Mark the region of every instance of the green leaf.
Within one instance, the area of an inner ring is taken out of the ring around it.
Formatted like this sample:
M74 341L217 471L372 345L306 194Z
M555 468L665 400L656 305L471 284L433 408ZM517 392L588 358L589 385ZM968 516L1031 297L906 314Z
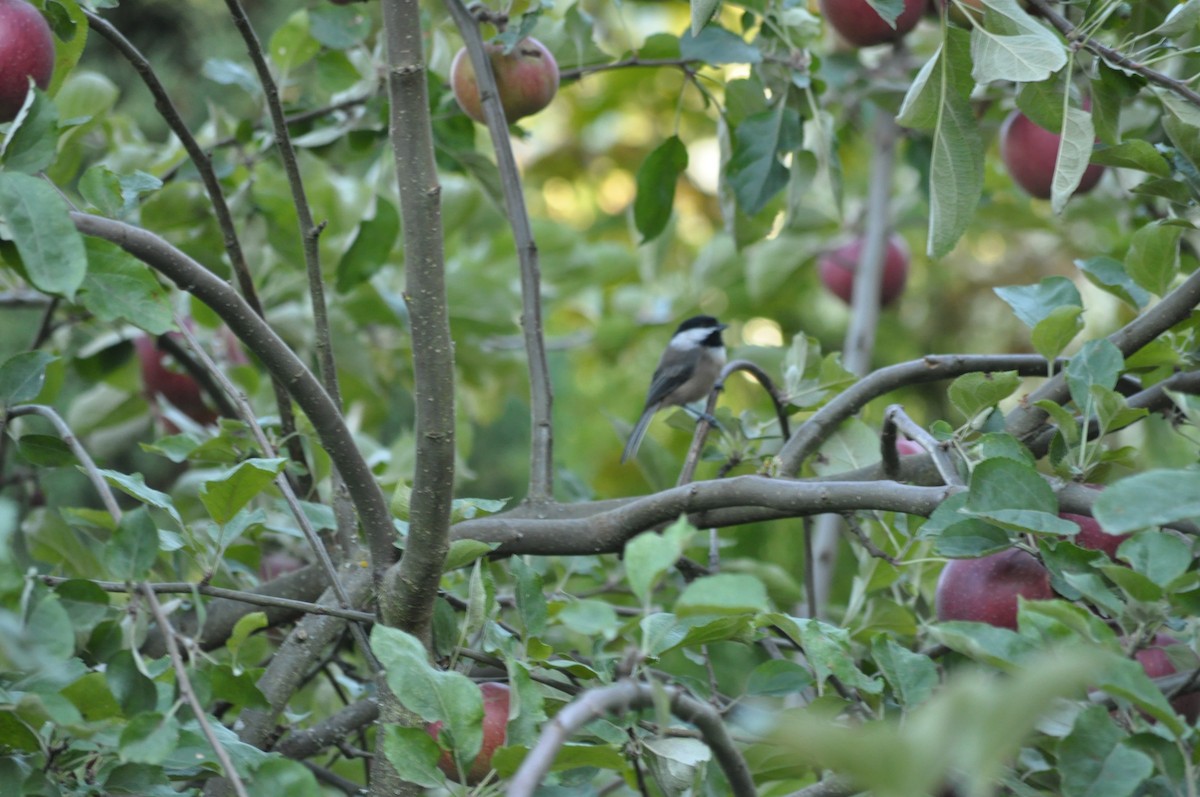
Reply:
M904 10L906 3L902 0L867 0L868 5L894 30L896 27L896 21Z
M1099 339L1086 342L1077 354L1072 357L1066 369L1066 378L1072 398L1078 408L1082 410L1089 405L1090 390L1093 385L1112 390L1116 385L1121 371L1124 366L1124 358L1114 344L1106 339Z
M1064 277L1056 276L1045 278L1035 285L1017 286L1006 286L994 288L994 292L1011 307L1018 318L1029 327L1035 327L1038 323L1047 318L1057 309L1064 306L1082 307L1083 302L1078 290L1070 280Z
M101 239L88 237L86 246L89 268L80 290L79 301L100 320L109 322L125 320L154 335L164 334L174 327L173 312L170 302L170 293L155 277L149 268L115 245Z
M1176 734L1182 733L1184 727L1181 719L1169 704L1165 696L1154 684L1138 661L1126 658L1117 653L1108 653L1103 678L1099 680L1098 686L1111 695L1130 701L1134 706L1148 713L1167 726Z
M123 515L121 521L109 542L103 549L106 566L115 578L125 581L137 581L146 578L157 557L159 550L159 537L157 529L146 507L140 507Z
M986 84L996 81L1039 82L1047 79L1067 64L1066 47L1054 33L1034 20L1013 0L984 0L985 5L993 12L1005 18L1004 32L1000 32L992 22L994 16L990 13L985 17L986 25L973 25L971 34L972 76L977 83Z
M1058 510L1057 499L1052 487L1033 467L1008 458L994 458L979 463L972 472L965 509L971 514L991 518L1007 518L1006 510L1030 510L1055 516Z
M213 519L220 524L228 523L247 504L273 482L286 466L287 458L254 458L243 461L214 479L205 481L200 489L200 498Z
M527 636L540 637L546 629L548 612L542 576L520 557L514 557L511 561L511 570L516 583L515 594L517 609Z
M475 540L461 539L452 542L443 565L443 572L450 572L465 566L488 554L497 547L498 543L487 543Z
M78 189L83 198L99 211L102 216L117 217L124 207L119 176L103 163L97 163L88 168L79 180Z
M931 626L930 631L935 640L968 657L1003 669L1009 670L1028 655L1043 648L1042 641L1023 636L1010 629L977 622L957 621L944 621Z
M969 97L974 84L969 75L969 34L952 27L946 29L946 39L927 70L922 69L905 99L898 121L907 126L932 130L932 150L929 173L930 215L927 251L931 257L940 258L951 250L969 225L982 192L984 171L983 142Z
M310 32L313 38L326 48L337 50L344 50L362 42L370 32L372 23L370 15L365 14L357 7L345 6L321 5L309 9Z
M397 629L376 624L371 633L371 646L385 670L388 685L402 704L427 722L443 722L442 733L448 734L451 745L461 760L472 761L478 753L482 740L483 699L478 686L460 672L438 670L429 663L424 646L413 636Z
M671 136L648 155L637 174L637 192L634 204L634 217L636 228L642 235L642 243L654 240L665 228L672 214L677 181L688 165L687 149L678 136Z
M250 797L279 797L283 795L290 797L322 797L325 793L317 782L313 773L300 762L278 757L270 757L255 768L253 778L247 780L247 790Z
M1168 291L1178 269L1178 246L1183 228L1156 221L1145 225L1134 233L1125 260L1127 274L1140 286L1150 292L1161 296Z
M1019 389L1022 380L1016 371L989 373L969 373L955 379L948 391L949 401L968 419L973 419L982 411L993 407Z
M746 684L747 695L766 696L785 696L798 694L813 685L813 678L806 668L797 662L781 659L769 659L756 667L750 674Z
M872 657L901 705L909 707L914 707L926 701L940 682L937 667L929 657L909 650L882 633L872 639Z
M1150 294L1139 286L1128 274L1122 262L1106 256L1098 256L1084 260L1077 260L1076 264L1091 283L1140 310L1149 302Z
M678 599L674 608L679 616L702 614L720 614L725 615L760 612L769 610L769 602L765 587L760 580L749 575L728 573L719 574L698 578L688 585Z
M58 112L52 100L43 92L35 87L32 105L12 124L3 144L3 162L6 169L29 174L35 174L44 170L52 164L57 154L58 132Z
M108 689L118 701L125 716L130 717L143 712L153 711L157 703L157 690L153 680L143 673L129 650L120 650L107 661L104 674Z
M311 35L308 11L300 10L293 13L286 22L276 29L269 42L268 52L272 61L281 69L285 71L293 70L310 60L320 52L321 44Z
M40 394L45 383L47 366L58 358L46 352L40 351L32 351L14 355L0 364L0 409L32 401Z
M1188 470L1150 470L1124 479L1107 487L1093 505L1093 515L1108 533L1119 534L1182 520L1200 518L1200 471Z
M755 47L749 44L741 37L717 25L709 25L696 32L686 32L679 37L680 57L687 61L701 61L711 65L734 64L756 64L762 62L762 53Z
M672 568L682 555L685 547L695 529L682 517L663 532L650 531L640 534L626 545L624 558L627 578L634 594L643 605L648 605L652 592L662 576Z
M720 4L720 0L690 0L691 24L690 30L693 35L699 34L712 18Z
M749 117L738 126L730 160L726 167L728 181L735 194L739 208L750 217L761 211L772 198L788 184L788 170L782 160L783 156L797 148L800 142L800 118L798 112L779 101L772 109Z
M25 271L33 285L43 291L73 300L76 291L82 283L87 270L87 260L83 240L69 217L66 203L54 187L44 180L17 172L0 172L0 217L6 225L19 254Z
M350 246L338 263L337 270L336 288L339 293L345 293L367 280L386 264L393 255L400 231L400 220L395 205L379 195L375 201L375 212L373 217L362 222Z
M1171 172L1170 165L1165 156L1151 143L1143 139L1132 139L1118 145L1094 149L1090 161L1095 164L1138 170L1161 177L1168 177Z
M438 744L426 730L419 728L406 728L391 724L386 724L383 729L384 734L383 749L385 754L403 780L427 788L441 787L446 781L445 776L437 766L441 751Z
M1082 307L1069 305L1055 308L1050 314L1035 325L1031 334L1031 342L1038 353L1049 360L1055 359L1083 328Z
M605 601L590 599L569 601L559 612L557 618L564 626L579 634L602 638L608 640L615 638L619 629L620 621L613 607Z
M1187 571L1192 560L1191 546L1176 535L1157 531L1143 531L1122 543L1118 555L1130 564L1134 571L1144 575L1156 584L1164 588Z
M1117 728L1107 710L1100 706L1090 706L1076 716L1072 731L1059 745L1059 765L1062 797L1129 797L1153 772L1155 765L1149 756L1124 744L1125 734Z
M248 638L256 631L268 627L268 621L266 613L261 611L257 611L246 614L237 621L227 643L227 648L236 663L239 650Z
M161 764L172 754L179 739L179 725L174 716L166 716L157 712L146 712L133 717L121 731L119 745L120 757L122 761L147 764Z
M1090 113L1082 109L1072 106L1067 108L1063 126L1060 132L1059 146L1051 192L1051 206L1054 213L1061 213L1066 204L1077 188L1088 166L1094 144L1095 133Z
M146 486L142 474L127 475L112 470L100 469L99 473L110 485L114 486L145 504L161 509L169 514L181 528L185 525L173 503L173 499L167 494Z
M803 650L807 661L820 683L825 683L831 675L847 686L860 689L869 694L880 694L883 688L883 680L866 675L855 665L855 658L851 652L849 631L815 619L788 618L790 622L780 624L781 628L798 642Z

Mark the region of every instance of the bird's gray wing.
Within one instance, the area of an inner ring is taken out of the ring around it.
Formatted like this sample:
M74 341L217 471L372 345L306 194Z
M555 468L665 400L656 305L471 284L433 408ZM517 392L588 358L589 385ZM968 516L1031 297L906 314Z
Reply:
M652 377L646 400L646 407L659 403L690 378L701 355L701 350L698 346L688 351L680 353L674 352L673 362L668 365L661 362Z

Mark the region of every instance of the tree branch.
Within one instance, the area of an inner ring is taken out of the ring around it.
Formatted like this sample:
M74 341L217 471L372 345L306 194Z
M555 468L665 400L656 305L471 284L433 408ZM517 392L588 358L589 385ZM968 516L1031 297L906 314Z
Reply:
M155 234L129 224L73 211L71 218L81 233L109 240L161 273L212 308L248 348L259 357L272 376L288 387L296 401L308 416L326 452L344 476L373 554L392 556L396 534L387 502L371 470L359 452L339 410L314 376L279 337L227 283Z
M842 422L859 411L870 401L901 387L953 378L972 372L1016 371L1023 376L1045 376L1048 362L1038 355L963 355L929 355L923 358L878 369L855 383L822 407L800 427L794 437L788 440L778 455L778 470L785 475L795 475L805 461Z
M507 126L490 60L484 50L477 22L460 0L443 0L461 34L476 77L488 130L494 148L506 210L519 259L522 296L522 327L529 368L531 425L530 477L527 501L536 504L553 501L553 437L552 414L553 395L546 355L542 317L539 257L508 132Z
M102 17L83 8L90 28L100 34L129 62L148 88L157 110L186 151L204 186L223 237L223 243L240 291L251 308L261 317L265 315L249 270L234 221L210 158L192 134L148 60L123 34ZM287 390L283 384L275 380L273 387L279 411L282 436L289 441L288 448L289 457L304 469L306 474L309 470L300 439L295 433L295 421ZM301 478L302 492L308 492L308 475Z
M756 476L741 476L720 480L696 482L644 496L582 518L545 517L535 518L514 518L498 516L462 522L452 527L451 538L476 540L500 544L495 554L577 555L619 552L627 541L639 533L688 514L698 527L720 527L758 520L854 510L866 507L926 516L960 488L908 486L889 481L859 482L797 481Z
M660 694L667 697L671 711L676 717L696 725L727 777L733 794L739 797L754 797L757 793L749 768L729 733L719 712L713 707L689 696L679 687L642 683L626 680L610 686L586 691L557 713L544 727L540 737L510 781L507 793L509 797L532 797L551 767L558 752L572 736L593 720L607 715L655 707Z
M1081 34L1073 24L1054 9L1047 0L1030 0L1030 4L1044 17L1054 25L1069 43L1082 46L1115 66L1134 72L1144 77L1149 81L1173 92L1195 105L1200 106L1200 95L1183 81L1171 77L1163 73L1138 63L1116 50L1102 44L1092 37Z

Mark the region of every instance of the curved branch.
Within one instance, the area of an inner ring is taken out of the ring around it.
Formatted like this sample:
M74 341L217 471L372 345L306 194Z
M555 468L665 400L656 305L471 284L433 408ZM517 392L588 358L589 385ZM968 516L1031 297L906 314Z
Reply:
M344 739L352 733L378 720L379 710L378 702L373 698L367 698L358 702L346 706L334 714L308 728L288 734L275 746L275 750L286 757L297 760L307 758Z
M677 484L681 485L692 481L708 433L711 427L710 419L715 411L717 401L729 376L738 371L745 371L751 374L765 390L773 402L783 439L787 440L790 436L790 428L785 401L769 376L761 367L751 361L739 359L728 363L724 366L710 393L704 414L699 420Z
M519 259L522 301L522 327L529 368L531 425L530 477L527 501L537 504L550 502L553 498L553 437L552 414L553 393L547 361L542 318L539 257L508 132L491 63L484 50L477 22L460 0L443 0L461 34L476 77L488 130L494 149L507 213Z
M885 410L882 438L883 442L883 466L888 478L896 478L899 464L895 445L896 431L901 431L908 437L920 445L930 455L944 482L950 485L963 486L964 482L959 474L956 464L946 449L941 446L935 438L908 416L901 405L895 403Z
M186 151L204 186L223 237L223 243L240 291L251 308L260 316L265 315L249 270L234 221L210 158L192 134L148 60L122 33L101 16L84 8L90 28L98 33L125 57L142 79L154 100L155 107ZM285 385L275 380L273 387L279 411L282 436L288 440L288 456L301 467L305 475L309 470L300 439L295 433L294 415ZM302 492L307 492L307 476L301 476Z
M1200 302L1200 271L1196 271L1149 310L1107 337L1126 358L1150 343L1171 328L1186 319ZM1064 372L1060 371L1034 392L1015 410L1008 416L1005 430L1026 444L1038 433L1048 417L1047 411L1035 406L1036 401L1047 400L1062 404L1071 397Z
M697 482L665 490L583 518L513 518L498 516L462 522L451 528L451 539L471 539L500 544L495 554L575 555L618 552L636 534L688 514L698 527L718 527L759 520L868 508L926 516L959 488L909 486L890 481L857 482L797 481L756 476L740 476L721 480Z
M384 557L384 564L374 563L376 568L384 566L394 557L395 532L387 502L369 467L359 452L339 410L311 372L242 297L225 282L157 235L129 224L73 211L70 216L81 233L110 241L161 273L213 309L248 348L259 357L272 376L287 387L298 404L305 411L330 458L344 476L369 543L373 559Z
M1144 77L1150 82L1166 88L1195 105L1200 106L1200 94L1185 83L1135 61L1116 50L1102 44L1093 38L1080 33L1072 23L1060 14L1045 0L1030 0L1030 4L1035 7L1042 16L1049 20L1070 43L1078 43L1115 66L1134 72Z
M8 409L8 418L29 415L35 415L46 419L53 425L59 436L80 462L82 468L95 489L109 514L115 522L120 523L122 513L110 488L87 451L79 441L65 421L52 407L41 405L16 405Z
M1016 371L1023 376L1044 376L1047 372L1047 361L1038 355L929 355L920 359L885 367L868 374L822 407L798 429L796 435L785 444L778 455L779 471L786 475L794 475L807 459L842 422L856 413L870 401L903 386L943 380L974 372Z
M510 781L507 797L531 797L549 770L557 753L572 735L596 718L655 706L660 695L668 697L671 712L677 717L696 726L721 766L730 784L732 793L738 797L754 797L757 792L747 764L727 730L719 713L713 707L691 697L678 687L626 681L585 692L559 712L544 728L540 737Z

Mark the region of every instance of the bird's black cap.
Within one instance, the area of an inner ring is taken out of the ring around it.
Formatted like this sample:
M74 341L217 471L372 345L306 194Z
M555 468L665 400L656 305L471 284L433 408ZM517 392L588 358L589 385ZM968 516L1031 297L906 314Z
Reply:
M691 329L716 327L719 330L725 329L727 325L721 323L714 317L707 315L697 315L683 321L676 329L676 333L683 332Z

